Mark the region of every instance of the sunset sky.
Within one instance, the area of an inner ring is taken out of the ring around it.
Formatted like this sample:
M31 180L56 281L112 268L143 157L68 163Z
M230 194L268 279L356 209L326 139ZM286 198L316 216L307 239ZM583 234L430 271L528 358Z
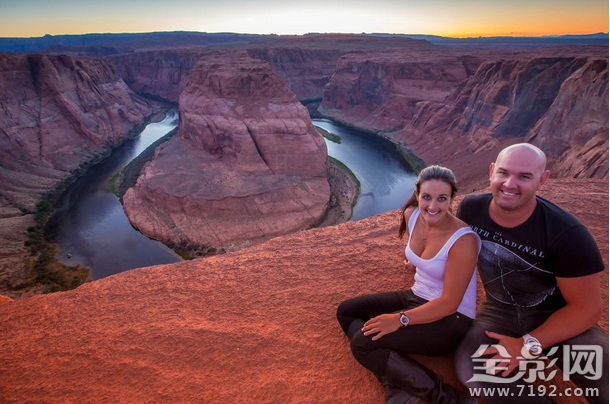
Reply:
M379 0L300 1L284 0L172 0L101 0L97 1L77 0L0 0L0 37L30 37L65 34L167 31L229 32L267 34L302 34L310 32L337 32L350 33L373 32L438 35L460 37L470 36L580 34L608 32L608 0L526 0L499 1L491 0Z

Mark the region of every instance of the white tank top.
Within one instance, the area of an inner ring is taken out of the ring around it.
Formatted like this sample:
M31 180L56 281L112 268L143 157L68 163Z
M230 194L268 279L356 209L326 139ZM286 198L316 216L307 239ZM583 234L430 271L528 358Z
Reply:
M407 245L405 251L408 261L416 267L415 282L411 289L414 294L429 301L440 297L443 291L445 270L449 252L452 247L457 240L464 235L469 234L475 234L478 244L479 251L481 247L481 241L477 234L468 227L464 227L455 231L435 256L429 259L423 259L415 254L410 247L410 239ZM476 273L473 274L463 298L457 310L460 313L474 319L476 312L476 300L477 286ZM410 235L412 235L417 219L420 214L419 208L416 208L410 217L408 225Z

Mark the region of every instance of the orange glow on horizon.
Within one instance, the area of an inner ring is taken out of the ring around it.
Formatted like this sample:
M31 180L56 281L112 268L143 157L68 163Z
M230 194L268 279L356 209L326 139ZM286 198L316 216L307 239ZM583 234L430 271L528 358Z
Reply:
M375 5L363 0L338 0L334 2L311 0L308 4L262 0L256 3L245 0L222 2L214 0L178 0L170 4L161 0L125 2L116 0L102 2L59 0L47 4L37 0L4 0L0 17L0 37L38 37L46 35L77 35L89 33L135 33L181 31L292 35L300 35L311 32L354 33L424 34L458 38L471 37L509 36L582 35L609 31L608 3L601 0L520 0L504 1L498 0L472 1L409 0L380 0Z

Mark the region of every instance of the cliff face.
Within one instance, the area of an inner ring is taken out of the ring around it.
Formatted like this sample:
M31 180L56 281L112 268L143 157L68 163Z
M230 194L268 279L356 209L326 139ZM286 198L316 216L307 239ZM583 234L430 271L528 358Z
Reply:
M479 58L469 57L442 56L442 52L433 56L416 53L395 52L375 54L347 54L338 61L335 74L325 89L323 103L320 109L324 114L370 129L395 130L403 128L408 121L412 120L419 102L441 102L456 90L459 84L475 71L480 62Z
M151 110L151 106L134 95L113 70L110 64L100 59L78 58L63 56L26 55L22 56L0 55L0 129L3 135L0 139L0 162L2 183L9 185L0 191L9 200L18 208L32 210L35 197L20 197L24 188L30 188L27 184L37 183L36 177L43 177L39 188L45 188L72 169L125 138L130 130L140 123Z
M150 94L162 97L177 103L181 93L187 85L191 70L203 54L203 51L191 50L156 50L154 51L145 51L122 54L108 57L108 60L112 62L116 70L130 88L139 93Z
M339 58L345 51L338 49L313 49L294 47L281 47L277 48L258 48L248 49L248 53L251 57L269 62L278 76L284 80L300 100L322 98L324 87L329 81L335 70L335 66Z
M383 392L376 379L353 359L347 340L336 322L335 309L341 301L358 295L407 288L413 283L413 273L403 268L404 244L397 239L398 213L394 211L363 220L279 237L257 246L224 255L174 264L133 270L86 284L75 290L0 304L0 345L0 396L5 403L20 403L43 397L46 403L87 402L275 403L383 403ZM579 179L575 180L551 180L545 187L544 196L568 208L590 228L608 265L608 181ZM452 362L446 358L439 362L429 358L420 358L451 382ZM600 287L605 304L600 326L608 332L608 274L606 270ZM565 397L555 398L561 403L582 401ZM479 298L484 297L479 283Z
M307 227L316 223L325 211L330 194L326 173L327 154L324 140L312 125L306 109L299 104L295 96L273 72L268 63L252 59L244 54L224 54L202 59L192 71L190 82L180 97L180 127L178 136L163 145L151 163L145 168L136 185L124 195L125 210L131 222L146 234L154 238L175 242L186 241L216 246L225 246L245 240L258 241Z
M508 142L529 141L539 146L549 157L554 175L562 177L587 177L608 178L608 61L596 58L535 58L527 60L492 62L483 64L458 90L447 99L443 106L422 104L415 119L401 132L393 136L411 145L417 154L427 158L440 159L441 155L429 147L431 138L437 141L454 140L453 145L449 150L460 157L492 151L492 155ZM453 165L458 167L464 160L459 158Z
M25 259L28 255L24 242L27 236L26 228L33 225L33 214L36 203L42 194L52 189L74 169L127 137L129 131L139 124L152 110L151 105L136 96L113 70L109 63L100 59L34 55L6 55L0 55L0 184L0 289L5 280L24 275Z
M512 60L496 60L501 56L487 54L478 59L471 57L455 57L453 63L437 61L407 63L408 55L385 59L368 55L346 55L339 62L337 72L326 87L324 101L319 111L346 122L370 129L390 131L387 136L397 143L406 146L427 162L448 165L467 178L482 169L477 163L483 160L486 166L499 149L510 142L529 141L538 145L549 155L556 176L608 178L608 59L601 57L534 57L525 53Z
M530 132L528 140L548 151L555 157L554 169L560 176L584 178L608 178L608 133L609 129L608 98L608 60L592 58L584 61L576 59L573 63L578 68L564 80L552 104Z

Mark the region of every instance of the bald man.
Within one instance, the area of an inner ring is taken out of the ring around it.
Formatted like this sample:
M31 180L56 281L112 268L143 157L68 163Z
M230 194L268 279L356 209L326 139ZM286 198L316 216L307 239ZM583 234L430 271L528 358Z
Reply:
M481 395L488 403L548 403L560 395L577 395L578 391L559 391L556 386L538 388L527 383L537 379L550 379L554 371L541 358L557 359L556 364L583 390L581 395L590 402L608 403L608 336L597 325L602 307L600 284L604 264L597 246L587 229L571 214L535 194L549 178L545 154L533 145L523 143L504 148L489 168L491 194L468 195L461 203L457 215L472 227L483 240L477 266L488 298L478 312L473 326L458 348L455 359L458 377L474 395Z

